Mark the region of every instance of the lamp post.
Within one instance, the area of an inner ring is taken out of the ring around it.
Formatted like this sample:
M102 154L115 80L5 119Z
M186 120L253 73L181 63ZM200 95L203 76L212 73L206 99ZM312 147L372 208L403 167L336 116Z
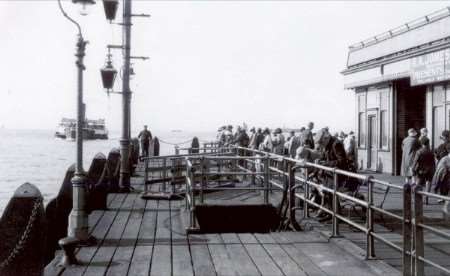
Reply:
M81 28L79 23L77 22L66 13L63 8L60 0L58 0L59 7L63 15L76 26L78 31L76 48L77 86L77 108L76 143L76 160L75 173L72 179L73 195L73 206L69 218L68 237L77 242L78 243L85 243L92 241L88 231L88 217L86 211L86 175L83 166L83 136L84 114L83 91L83 72L85 68L83 60L84 60L86 45L88 43L83 37ZM92 0L73 0L73 2L82 4L85 10L87 4L88 6L96 3Z
M107 92L108 93L117 93L122 94L122 129L120 141L120 146L121 160L119 184L122 192L130 192L130 170L129 157L130 153L131 119L131 111L130 104L131 100L130 77L132 73L131 66L131 59L149 59L146 57L132 57L130 53L131 49L131 36L132 16L138 16L149 17L149 15L143 14L132 14L132 0L123 0L123 22L121 23L123 30L123 40L122 45L108 45L108 52L111 49L121 49L123 52L123 61L122 92L116 92L112 91L116 71L112 68L110 60L110 53L108 53L108 63L101 71L103 85ZM104 8L106 17L110 22L115 19L118 4L118 0L103 0Z

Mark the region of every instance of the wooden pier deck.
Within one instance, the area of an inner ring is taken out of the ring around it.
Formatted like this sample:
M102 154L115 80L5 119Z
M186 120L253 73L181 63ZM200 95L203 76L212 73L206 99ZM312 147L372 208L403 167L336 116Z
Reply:
M45 275L184 275L318 275L399 275L399 271L378 260L365 261L362 252L355 246L350 248L344 239L329 240L317 231L291 232L204 234L187 235L185 231L187 215L183 205L185 200L142 200L137 192L126 194L110 194L108 198L108 209L104 211L94 211L89 217L90 232L98 241L97 245L78 249L76 255L82 264L65 268L56 266L62 256L59 250L56 258L45 268ZM242 193L241 199L246 200L251 198L248 191ZM239 199L239 195L234 194L233 199ZM214 196L217 200L224 197Z

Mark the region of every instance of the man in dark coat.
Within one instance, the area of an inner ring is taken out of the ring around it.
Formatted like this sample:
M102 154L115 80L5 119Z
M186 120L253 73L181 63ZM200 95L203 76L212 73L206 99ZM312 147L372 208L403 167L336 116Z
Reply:
M139 133L138 137L140 140L141 145L142 149L142 156L148 156L149 154L149 145L152 138L152 134L151 133L148 129L148 125L144 125L144 129Z
M314 124L315 123L311 122L307 125L309 126L302 132L301 137L302 137L301 142L301 146L304 146L314 149L314 141L313 132Z
M262 129L260 128L258 128L256 133L255 136L256 134L255 145L255 149L259 149L260 145L264 140L264 134L262 133Z
M413 175L412 174L412 165L415 157L416 151L420 148L420 144L417 138L417 133L415 129L412 128L408 130L408 136L402 140L402 155L401 172L401 176L404 176L406 182L410 182Z
M426 191L430 193L431 187L431 182L433 178L435 171L435 160L434 155L429 146L429 139L425 137L421 137L419 140L421 147L416 153L412 166L412 173L415 179L415 183L426 187ZM426 203L428 203L428 196L426 199Z
M435 156L438 162L444 157L448 155L450 152L450 131L446 130L444 130L441 135L440 139L443 141L435 150Z

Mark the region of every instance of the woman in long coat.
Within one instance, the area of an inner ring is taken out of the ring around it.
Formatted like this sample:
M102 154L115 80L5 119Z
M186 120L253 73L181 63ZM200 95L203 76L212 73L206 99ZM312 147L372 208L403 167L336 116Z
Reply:
M408 137L405 138L402 143L402 156L401 171L401 175L405 177L407 182L411 181L412 173L412 167L414 160L416 152L420 147L420 144L417 138L417 133L415 129L409 129L408 132Z

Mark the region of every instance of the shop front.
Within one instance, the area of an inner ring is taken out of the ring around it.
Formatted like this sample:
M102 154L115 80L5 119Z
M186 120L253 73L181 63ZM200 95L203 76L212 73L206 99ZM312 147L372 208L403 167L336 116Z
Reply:
M435 147L440 144L440 135L443 130L450 128L450 11L446 9L419 19L354 45L350 46L346 69L342 72L344 76L345 88L350 89L355 93L356 101L355 109L358 152L358 169L389 173L396 175L400 174L402 150L401 145L403 140L407 135L408 129L415 128L418 132L422 128L428 129L431 146Z

